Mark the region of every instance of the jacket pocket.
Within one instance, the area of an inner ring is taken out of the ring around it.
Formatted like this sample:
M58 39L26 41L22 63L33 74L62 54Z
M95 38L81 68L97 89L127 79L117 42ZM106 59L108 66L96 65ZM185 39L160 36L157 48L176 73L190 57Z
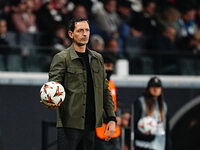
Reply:
M75 90L82 89L83 87L83 70L79 68L69 68L71 67L67 68L66 72L65 81L66 84L68 89Z

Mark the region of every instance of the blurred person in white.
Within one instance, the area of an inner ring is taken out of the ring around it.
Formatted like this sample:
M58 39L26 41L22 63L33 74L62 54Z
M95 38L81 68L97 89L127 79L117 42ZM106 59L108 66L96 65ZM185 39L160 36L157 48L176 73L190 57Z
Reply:
M90 41L90 48L98 52L99 51L103 51L104 49L105 43L103 39L100 35L94 34L92 36L91 34Z
M12 21L16 30L16 31L20 32L29 33L36 33L37 31L36 21L36 17L34 13L33 14L34 6L34 1L32 0L26 0L28 1L23 1L19 2L18 6L17 7L17 11L13 13L12 17Z
M164 99L163 90L161 80L157 77L156 76L151 78L148 82L147 87L143 96L139 97L134 103L134 144L135 150L169 150L171 149L171 145L169 133L169 127L168 112L167 105ZM157 122L156 133L154 134L146 134L141 132L138 128L138 122L139 122L141 118L146 117L144 116L149 116L153 117L156 121Z
M180 8L181 16L178 18L177 23L177 37L179 38L186 37L190 35L192 35L197 31L197 27L195 23L195 16L196 12L194 8L194 7L189 4L185 4Z
M120 19L116 12L117 6L117 1L115 0L104 0L103 2L104 6L103 8L98 10L94 15L94 22L97 28L105 34L106 34L104 39L111 37L119 38L117 37L119 36L118 29L120 25L121 24Z

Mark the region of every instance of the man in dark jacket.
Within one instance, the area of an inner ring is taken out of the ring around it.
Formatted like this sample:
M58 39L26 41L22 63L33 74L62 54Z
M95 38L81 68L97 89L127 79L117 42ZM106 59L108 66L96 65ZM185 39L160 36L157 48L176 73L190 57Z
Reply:
M104 67L103 59L101 55L87 48L86 45L88 43L90 31L88 23L86 19L78 17L70 21L68 33L69 36L73 41L72 45L67 49L55 55L53 59L50 67L49 76L49 81L55 81L61 83L65 87L66 95L65 101L60 105L48 105L47 107L51 109L53 108L57 108L57 116L58 150L93 150L95 134L95 128L102 126L103 120L102 116L104 110L109 117L109 121L105 130L109 130L109 133L105 140L108 141L111 139L115 132L116 120L114 110L114 104L108 87L108 83Z

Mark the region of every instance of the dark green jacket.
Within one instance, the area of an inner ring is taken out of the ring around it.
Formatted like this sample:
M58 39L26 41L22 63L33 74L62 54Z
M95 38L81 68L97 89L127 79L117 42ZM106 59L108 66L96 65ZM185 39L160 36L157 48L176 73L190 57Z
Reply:
M60 83L65 87L66 95L64 102L60 106L57 111L57 127L67 127L79 129L84 129L85 120L86 98L87 80L87 76L86 70L83 66L79 57L75 51L72 43L70 47L55 55L53 59L50 67L49 76L49 81L56 81ZM96 127L102 126L103 120L102 116L103 114L103 109L107 113L108 117L115 117L114 110L114 104L110 92L107 79L106 80L106 75L102 56L96 52L88 49L89 55L90 66L94 85L95 111L96 109Z

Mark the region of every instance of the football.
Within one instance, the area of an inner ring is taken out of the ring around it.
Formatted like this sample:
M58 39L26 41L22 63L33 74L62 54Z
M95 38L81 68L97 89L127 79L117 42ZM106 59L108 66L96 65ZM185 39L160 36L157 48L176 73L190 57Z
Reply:
M46 83L41 87L40 92L40 97L44 104L50 103L51 104L60 104L64 101L65 97L65 90L64 88L60 83L56 82L48 82Z
M138 127L139 131L140 131L144 134L150 135L151 134L156 134L157 128L157 123L155 119L153 117L149 116L144 116L146 117L141 118L138 123Z

